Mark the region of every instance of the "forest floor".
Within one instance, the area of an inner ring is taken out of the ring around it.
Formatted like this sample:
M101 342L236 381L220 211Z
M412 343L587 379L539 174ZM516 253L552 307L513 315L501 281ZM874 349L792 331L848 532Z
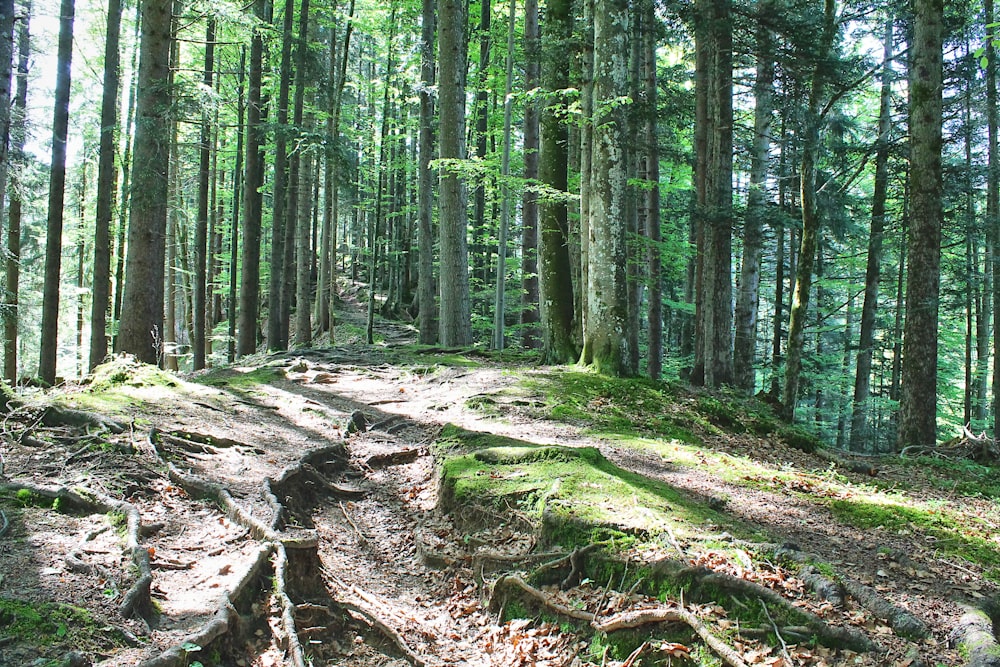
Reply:
M0 665L268 666L273 665L668 665L933 665L990 664L989 618L967 613L990 605L1000 578L999 479L988 466L942 459L849 459L812 453L757 406L668 384L611 382L578 369L544 368L487 354L415 347L412 328L382 323L375 347L351 341L360 327L348 312L339 330L341 345L246 359L194 375L174 376L118 359L85 383L27 396L4 420L0 456ZM547 459L590 465L589 478L564 467L545 480ZM597 492L574 508L572 490ZM959 652L949 636L969 641Z

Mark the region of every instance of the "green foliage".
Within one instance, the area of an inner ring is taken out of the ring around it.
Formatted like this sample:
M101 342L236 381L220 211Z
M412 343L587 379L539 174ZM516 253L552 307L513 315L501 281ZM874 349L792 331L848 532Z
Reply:
M122 645L123 636L114 628L98 623L87 610L69 604L25 601L0 596L0 634L18 641L28 642L35 646L73 648L84 650Z

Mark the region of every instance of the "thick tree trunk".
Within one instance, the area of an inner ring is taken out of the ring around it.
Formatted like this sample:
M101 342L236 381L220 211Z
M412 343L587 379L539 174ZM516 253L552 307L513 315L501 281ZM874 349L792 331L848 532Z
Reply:
M297 271L296 288L296 300L297 304L294 342L298 346L307 346L312 343L311 300L312 294L310 273L311 269L312 248L311 244L312 198L313 152L308 150L303 153L301 160L301 181L299 185L298 218L296 245L296 267ZM304 129L308 130L311 122L307 121Z
M516 2L510 0L508 23L508 35L505 68L505 85L504 108L503 139L501 159L502 197L498 245L496 286L494 304L494 321L493 348L499 351L504 349L505 342L506 288L508 232L510 221L511 192L507 181L510 171L510 162L513 101L512 97L515 36Z
M868 420L868 409L877 305L888 186L888 163L891 126L891 95L892 75L891 62L893 43L893 19L890 15L885 25L883 62L880 103L879 129L872 208L872 214L865 279L864 300L862 308L852 408L850 440L850 450L862 451L868 444L870 438Z
M53 384L56 378L58 336L59 294L64 206L67 141L69 118L70 84L75 0L61 0L60 17L50 171L44 281L42 307L39 376L44 383Z
M764 220L767 208L767 183L771 128L773 110L774 60L774 39L766 23L771 17L774 8L769 0L761 0L757 5L757 66L754 87L755 106L753 151L751 157L750 179L744 227L742 262L735 313L734 363L734 385L746 393L752 393L755 388L755 358Z
M616 376L635 376L637 372L626 329L629 321L628 304L626 213L627 184L625 158L625 133L627 126L624 107L613 102L628 94L629 8L626 0L597 0L594 9L594 89L593 177L591 183L589 233L587 330L584 335L584 360L599 372Z
M942 32L943 0L914 0L915 28L909 86L911 178L912 190L910 197L910 228L908 238L909 270L907 279L899 431L897 444L900 448L912 445L931 445L936 444L938 333L942 212Z
M141 361L154 364L160 361L163 330L163 279L167 209L167 167L168 163L170 90L167 85L171 44L171 2L167 0L142 0L142 32L138 83L134 153L126 277L118 351L131 353Z
M441 172L439 190L440 220L440 343L445 346L461 346L471 343L471 327L466 202L467 198L465 180L451 168L445 167ZM440 158L444 160L464 159L465 155L465 70L467 43L465 37L467 18L467 8L464 0L439 0L439 96Z
M246 161L244 182L243 217L242 268L240 283L239 324L237 353L241 356L255 353L257 346L257 323L260 289L260 255L262 199L261 189L264 177L264 161L262 151L262 96L261 92L263 52L263 39L261 34L255 31L251 43L249 71L246 129ZM255 0L254 12L257 19L263 21L267 13L266 0Z
M300 148L294 152L290 166L285 244L284 280L282 299L282 317L289 319L289 325L283 324L283 335L287 345L289 338L291 303L295 300L296 326L294 342L299 345L309 345L312 340L311 317L311 211L311 161L304 157L301 141ZM304 121L304 102L307 74L310 0L301 0L299 11L299 23L295 57L295 89L293 103L293 133L298 137L307 134Z
M541 332L538 326L540 320L539 307L538 256L538 196L531 187L525 189L522 200L521 274L522 278L521 325L521 341L523 346L530 349L538 349L542 344ZM538 0L525 0L524 43L524 90L531 91L538 87L540 82L540 54ZM524 177L529 184L538 177L539 121L538 104L533 97L525 101L523 125Z
M578 359L579 352L574 335L575 318L573 288L569 249L569 233L566 201L549 198L539 203L539 233L538 262L541 328L543 335L543 363L557 364L572 363ZM539 181L559 194L568 190L568 133L563 117L565 102L562 91L567 88L572 34L571 4L569 0L553 0L547 4L542 41L542 80L546 95L540 121Z
M120 323L124 286L126 243L128 220L128 211L130 203L132 152L134 144L134 132L136 105L136 98L138 91L138 58L141 24L141 7L136 7L133 47L131 55L131 76L127 103L126 120L122 130L126 137L122 154L121 167L122 186L119 198L114 287L114 294L112 318L114 323ZM112 349L117 349L117 332L112 338Z
M4 314L4 379L13 384L17 382L19 304L22 204L19 179L12 176L13 187L8 209L7 254L5 265L6 307ZM26 107L30 44L29 27L30 1L25 16L19 25L18 38L18 61L16 77L16 90L13 102L9 158L16 171L25 163L24 148L26 133Z
M15 14L14 0L1 0L0 5L0 220L2 220L5 209L5 199L9 174L8 168L9 164L12 114L11 113L11 87L13 63Z
M489 80L490 58L492 41L491 28L491 0L480 0L480 16L478 28L479 53L474 114L475 118L473 133L476 155L479 159L485 159L489 149L488 135L490 84ZM483 173L476 181L473 197L472 244L470 251L470 261L477 290L486 288L488 284L487 276L489 272L487 258L489 254L487 248L486 182L490 179Z

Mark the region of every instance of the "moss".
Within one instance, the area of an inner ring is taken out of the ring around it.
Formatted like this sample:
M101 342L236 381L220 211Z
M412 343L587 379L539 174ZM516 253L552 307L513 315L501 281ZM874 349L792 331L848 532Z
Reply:
M105 649L110 645L119 647L122 643L122 636L112 628L96 621L87 610L68 604L42 602L29 602L0 596L0 635L9 637L41 647L58 646L83 650L99 648Z
M822 441L814 434L798 426L785 426L778 429L778 436L780 440L790 447L808 453L814 452L823 445Z
M270 384L283 378L283 373L281 369L273 367L263 366L247 372L235 372L226 368L224 372L210 373L203 376L197 381L213 386L242 390L249 390L264 385Z
M128 356L120 356L96 367L89 376L89 392L94 393L104 392L125 386L130 387L149 387L153 386L174 387L178 384L177 378L169 372L148 364L143 364Z

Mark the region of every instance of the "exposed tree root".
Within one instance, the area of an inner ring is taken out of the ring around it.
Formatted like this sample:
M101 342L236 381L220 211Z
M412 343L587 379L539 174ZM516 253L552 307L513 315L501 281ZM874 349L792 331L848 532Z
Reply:
M878 617L887 622L896 634L911 639L921 639L927 637L930 633L925 623L909 611L890 602L883 597L873 588L845 576L842 580L844 586L850 595L860 604Z
M50 405L44 408L41 417L41 423L46 426L68 426L84 428L93 427L104 429L116 434L124 433L127 425L106 416L91 412L72 409L60 406Z
M929 630L923 621L907 610L891 602L878 593L874 588L865 585L844 575L838 577L844 590L862 606L877 617L887 622L897 635L911 639L926 638L929 634ZM757 547L765 551L772 551L778 558L784 558L800 564L811 564L819 562L818 557L800 550L794 545L770 545L762 544ZM824 593L815 586L821 585L827 590L827 584L820 583L813 577L803 576L803 580L822 598ZM816 569L807 567L802 570L808 576ZM826 598L836 605L831 598Z
M152 608L150 596L150 588L152 581L149 552L139 544L141 519L137 509L129 503L112 498L102 493L83 488L71 489L63 486L53 488L13 481L8 483L0 484L0 493L24 491L53 501L57 500L85 512L107 514L113 512L121 513L126 519L125 548L138 572L137 579L125 594L119 608L120 613L126 618L141 618L148 621Z
M294 614L295 607L288 595L286 586L288 565L286 549L284 545L279 543L276 548L275 577L275 593L280 603L281 609L281 626L282 634L280 642L286 652L287 661L294 667L306 667L307 664L296 629Z
M491 602L491 610L497 612L509 595L511 589L516 589L522 596L526 596L554 613L586 623L594 630L601 633L608 633L655 623L680 622L687 624L704 642L713 651L727 664L733 667L748 667L735 650L715 635L693 614L681 606L661 606L627 611L602 620L598 619L596 615L588 611L567 606L555 600L544 592L528 584L518 575L504 575L495 582Z
M3 510L0 510L0 538L2 538L7 532L9 530L10 524L9 520L6 514Z
M821 574L815 567L808 565L800 570L799 575L808 588L815 593L819 599L828 602L836 609L843 610L846 606L844 586L839 583Z
M960 619L958 623L949 635L949 644L958 650L961 655L966 656L965 667L1000 667L1000 647L994 634L994 623L988 614L982 610L970 608Z
M996 439L988 437L985 432L975 435L967 426L963 426L962 434L944 442L939 445L929 446L914 445L903 448L900 452L900 457L915 456L932 456L951 459L969 459L986 464L993 464L1000 459L1000 448Z
M406 449L399 451L386 454L380 454L371 456L365 461L365 465L372 469L396 465L401 465L409 463L415 460L421 456L427 454L426 448L415 448L413 449Z

